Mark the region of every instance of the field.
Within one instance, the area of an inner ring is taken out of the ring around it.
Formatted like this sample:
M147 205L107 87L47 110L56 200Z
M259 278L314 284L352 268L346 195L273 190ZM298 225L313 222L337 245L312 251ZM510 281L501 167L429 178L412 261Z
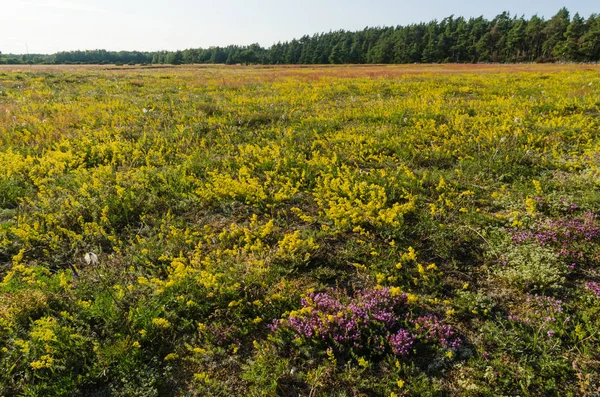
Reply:
M415 65L346 67L4 67L0 73L0 395L39 396L519 396L593 396L600 391L600 67L591 65Z

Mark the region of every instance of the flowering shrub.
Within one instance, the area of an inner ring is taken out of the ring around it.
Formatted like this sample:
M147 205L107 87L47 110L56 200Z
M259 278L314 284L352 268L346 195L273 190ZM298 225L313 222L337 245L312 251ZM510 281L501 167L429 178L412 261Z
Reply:
M298 337L324 344L339 354L347 354L349 348L357 353L362 352L375 357L390 351L397 355L406 355L410 354L417 339L424 342L438 342L445 348L458 349L462 343L450 325L443 324L436 316L431 315L414 318L407 306L407 294L398 292L391 288L361 290L349 301L336 297L336 291L325 293L310 293L301 300L301 309L291 312L287 318L275 322L271 329L288 328Z
M459 348L461 345L461 341L451 326L444 324L435 316L431 315L417 317L413 322L417 330L418 335L428 341L437 341L443 346L454 350Z

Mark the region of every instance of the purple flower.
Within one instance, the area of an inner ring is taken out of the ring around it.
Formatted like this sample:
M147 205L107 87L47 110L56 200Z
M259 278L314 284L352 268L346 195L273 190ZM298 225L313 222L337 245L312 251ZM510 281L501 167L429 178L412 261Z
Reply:
M552 247L556 249L558 254L571 262L570 270L574 270L576 264L586 257L585 249L582 244L597 242L600 237L600 226L598 223L598 216L592 212L585 212L581 219L557 219L545 221L541 223L535 228L531 230L526 230L512 229L512 241L517 244L522 244L531 242L535 242L544 247Z
M348 347L358 349L369 349L378 355L390 350L397 355L406 355L410 353L417 337L423 340L438 343L447 348L456 349L462 345L451 326L442 323L437 317L429 315L413 320L410 312L407 307L407 294L392 294L390 288L361 290L352 299L344 298L339 291L333 290L323 293L311 293L301 300L301 308L291 313L288 318L274 323L268 327L273 332L280 328L285 327L293 331L297 336L325 344L330 349L344 350ZM416 334L411 334L403 325L414 326Z
M588 289L598 297L600 298L600 283L596 282L589 282L584 285L588 288Z
M280 320L275 319L272 323L267 325L267 329L272 332L274 332L279 328Z
M413 344L416 338L408 332L408 331L404 329L400 329L397 333L389 336L388 339L389 342L392 347L394 354L399 355L405 355L409 354Z
M428 341L436 340L446 347L455 350L459 348L462 344L460 339L455 333L451 326L442 323L437 316L431 315L425 315L414 320L414 324L418 326L417 331L418 335Z

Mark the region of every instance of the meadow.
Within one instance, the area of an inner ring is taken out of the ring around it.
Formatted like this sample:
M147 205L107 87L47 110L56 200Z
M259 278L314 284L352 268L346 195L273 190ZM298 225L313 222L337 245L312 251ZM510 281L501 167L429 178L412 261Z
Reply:
M373 65L348 67L0 67L0 396L591 396L600 393L600 71L597 65ZM97 262L84 259L88 252L97 254Z

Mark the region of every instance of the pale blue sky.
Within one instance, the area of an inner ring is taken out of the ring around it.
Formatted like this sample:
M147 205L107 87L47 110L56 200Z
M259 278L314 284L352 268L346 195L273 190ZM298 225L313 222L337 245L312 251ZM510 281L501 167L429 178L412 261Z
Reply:
M168 50L232 44L249 44L257 42L264 46L309 34L337 29L358 30L368 26L401 25L443 18L450 15L470 17L482 15L490 19L504 10L528 17L535 14L549 18L565 4L572 13L578 12L586 17L594 12L600 12L597 1L587 0L518 0L503 1L467 0L461 1L427 0L397 1L389 0L224 0L216 1L170 0L166 1L148 0L0 0L0 51L7 53L26 53L26 43L30 53L50 53L62 50L89 49L127 50Z

